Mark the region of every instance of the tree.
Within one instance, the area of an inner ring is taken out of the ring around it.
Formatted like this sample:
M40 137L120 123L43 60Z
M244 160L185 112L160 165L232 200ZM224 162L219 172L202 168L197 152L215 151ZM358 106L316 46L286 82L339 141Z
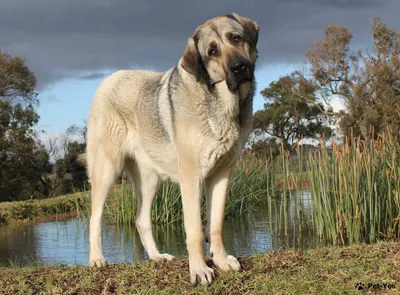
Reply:
M60 186L56 194L65 194L84 190L88 182L86 168L79 163L78 159L79 155L85 152L86 146L86 134L87 126L79 127L74 124L69 127L66 132L66 135L62 137L62 140L64 148L64 154L63 158L56 161L54 168L56 177L59 181Z
M62 162L57 163L57 173L61 170L63 171L64 175L61 186L60 194L64 194L71 193L77 191L81 191L85 189L88 182L87 175L85 167L79 164L78 160L78 156L85 151L85 144L74 141L68 144L68 150Z
M50 168L48 155L44 147L37 143L33 127L37 122L39 118L31 104L25 107L20 104L13 105L7 101L0 100L0 196L0 200L14 200L27 199L33 197L39 197L42 190L39 183L43 174L49 172Z
M34 104L38 102L37 97L37 93L35 92L36 84L36 79L33 72L27 67L24 60L20 57L13 57L1 51L0 52L0 96L2 101L10 103L15 102L22 101Z
M269 87L260 92L266 100L263 110L257 111L254 116L253 125L253 131L260 133L264 133L277 138L282 142L286 148L296 140L301 139L321 137L330 137L332 132L331 128L328 125L330 117L330 113L326 111L324 105L318 101L316 94L316 88L312 81L307 80L300 72L296 71L289 75L282 77L277 81L270 83Z
M46 148L52 163L51 173L43 178L43 183L48 189L49 197L71 193L85 189L88 181L85 167L78 161L78 156L85 152L86 142L86 123L82 128L74 124L67 128L65 134L59 135L45 133L42 135L42 139Z
M372 55L366 48L354 54L350 54L350 43L353 36L347 28L339 26L328 26L325 30L325 36L323 40L318 40L307 50L306 55L310 63L314 82L317 87L317 93L327 101L335 95L342 98L345 103L346 111L340 113L340 127L345 135L361 136L364 140L372 135L377 136L388 127L392 128L393 135L399 138L400 126L400 119L398 109L400 102L400 34L387 28L387 26L381 23L379 18L374 18L372 22L372 31L373 51Z
M251 148L251 152L260 155L275 158L275 157L280 155L281 149L280 145L275 137L271 137L267 138L262 138L257 140L252 143Z
M11 57L8 55L0 52L0 201L22 199L27 199L33 197L39 197L43 192L40 181L44 173L49 172L50 168L48 154L42 145L38 144L34 127L37 123L39 119L33 105L38 102L35 90L36 80L33 73L29 70L22 59L18 57Z

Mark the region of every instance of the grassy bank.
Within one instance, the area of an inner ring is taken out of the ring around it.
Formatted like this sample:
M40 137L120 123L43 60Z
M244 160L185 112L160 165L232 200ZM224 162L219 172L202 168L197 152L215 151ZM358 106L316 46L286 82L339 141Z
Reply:
M87 266L64 267L57 266L49 267L0 268L0 293L5 295L10 294L366 294L398 294L400 289L400 271L398 254L400 250L400 245L393 243L382 243L373 245L358 245L345 248L327 248L302 252L288 251L272 252L240 258L243 270L237 273L233 272L223 273L216 271L216 280L209 286L193 286L189 284L188 264L186 260L156 263L147 261L143 263L112 265L105 269L99 270L92 270ZM358 290L357 286L363 286L363 290Z
M63 196L47 199L23 201L11 202L0 202L0 225L5 224L22 221L28 221L46 219L51 219L64 216L75 215L84 208L84 199L86 198L82 192L74 194Z

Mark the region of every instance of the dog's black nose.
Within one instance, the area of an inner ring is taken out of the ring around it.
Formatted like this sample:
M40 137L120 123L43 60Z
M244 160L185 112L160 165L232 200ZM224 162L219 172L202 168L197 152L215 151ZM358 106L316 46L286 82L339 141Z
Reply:
M247 72L249 68L247 64L243 62L238 62L234 64L233 65L231 68L232 72L236 74Z

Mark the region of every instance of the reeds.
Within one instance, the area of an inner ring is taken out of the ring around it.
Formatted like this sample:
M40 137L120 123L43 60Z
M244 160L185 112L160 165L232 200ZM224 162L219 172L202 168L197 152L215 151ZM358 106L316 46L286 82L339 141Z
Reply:
M391 136L389 131L376 140L362 141L356 138L346 140L343 145L333 144L329 150L324 144L320 151L307 155L310 188L313 204L313 221L318 236L324 241L331 244L344 245L363 242L373 242L383 238L388 239L399 237L400 197L400 160L399 156L400 148L399 144Z
M230 190L225 209L225 216L239 216L250 210L257 203L262 202L267 200L269 196L276 194L277 187L274 183L274 170L272 162L253 156L246 156L240 160L232 176ZM133 224L135 219L136 207L136 201L131 183L123 177L121 185L117 185L107 200L105 207L104 216L114 223ZM183 216L182 205L179 185L167 180L162 183L158 193L153 203L152 210L152 221L161 224L168 224L177 221L182 220ZM79 215L87 218L90 213L90 192L87 192L82 198L86 210L81 210ZM204 200L205 196L203 192L203 199L202 214L204 218L206 209Z
M371 243L381 239L392 239L400 237L400 145L388 132L374 140L362 141L357 138L347 138L343 144L334 143L328 146L322 142L315 151L304 151L298 144L292 153L284 151L282 146L280 157L248 155L242 156L232 177L229 195L226 203L225 216L237 217L254 208L256 204L264 206L273 234L283 235L294 234L298 235L303 229L312 229L320 244L346 245L363 242ZM179 186L166 180L162 185L153 205L152 218L155 223L170 223L183 219L183 214ZM113 222L134 224L136 205L130 182L123 181L119 187L114 190L106 205L105 216ZM83 199L86 214L90 212L90 200L88 192ZM305 191L311 197L311 204L304 205L306 201L301 195ZM203 204L202 210L204 218L205 207Z

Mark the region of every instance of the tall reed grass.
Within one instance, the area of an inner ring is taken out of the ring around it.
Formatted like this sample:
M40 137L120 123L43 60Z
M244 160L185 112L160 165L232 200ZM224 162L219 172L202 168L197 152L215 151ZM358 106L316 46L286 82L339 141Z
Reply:
M320 151L308 155L307 159L310 182L310 188L313 204L313 222L318 235L322 240L335 245L344 245L362 242L373 242L383 238L388 239L399 237L400 231L399 225L400 217L400 159L399 155L400 149L399 143L391 137L391 133L387 132L376 140L362 141L356 138L346 140L343 145L333 144L329 150L324 144Z
M346 245L363 242L371 243L381 239L392 239L400 237L400 144L391 137L391 133L387 132L376 140L362 141L357 138L346 139L343 144L334 143L328 146L321 142L319 149L306 151L298 144L291 153L284 150L282 145L279 157L272 157L272 153L260 157L253 154L243 155L233 175L225 211L225 217L237 217L252 209L258 203L266 209L273 234L284 235L297 234L304 229L312 229L321 244ZM179 186L166 180L161 187L152 207L152 220L158 223L170 223L183 219L183 214ZM106 203L105 216L113 222L134 224L136 205L130 182L123 181L119 188L114 191ZM90 213L90 200L88 192L83 202L85 210L80 211L86 215ZM304 190L311 200L304 199ZM203 204L202 211L204 218L205 208Z
M273 233L280 235L295 234L288 231L292 228L297 233L304 229L313 230L319 244L340 245L348 245L362 242L369 243L384 239L388 240L400 238L400 144L392 136L392 132L388 131L376 139L363 141L358 138L346 138L342 144L335 142L329 145L321 142L319 148L313 151L306 151L298 144L292 152L284 151L282 146L280 156L274 159L275 174L271 177L272 183L279 185L278 195L269 195L267 199L267 205L270 222ZM304 191L311 197L311 204L305 205L305 199L301 196Z

